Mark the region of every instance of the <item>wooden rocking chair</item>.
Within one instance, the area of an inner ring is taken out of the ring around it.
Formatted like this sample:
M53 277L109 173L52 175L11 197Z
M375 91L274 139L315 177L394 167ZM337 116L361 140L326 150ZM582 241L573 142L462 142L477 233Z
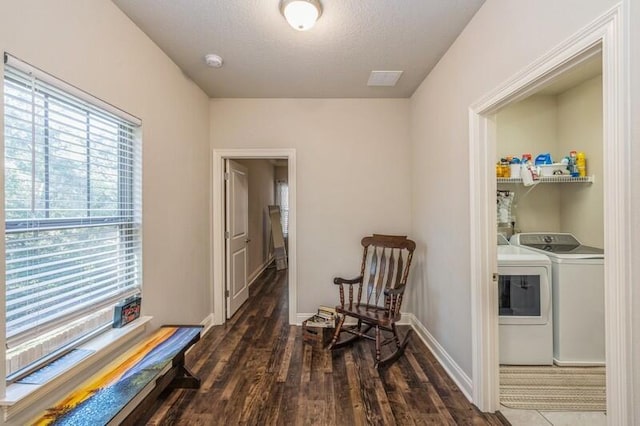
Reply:
M347 345L361 338L375 341L376 358L375 369L396 361L404 352L411 330L409 330L401 342L395 323L400 320L401 314L400 310L413 254L416 244L404 236L395 236L375 234L362 239L361 243L364 248L360 276L354 279L334 278L334 284L339 285L340 305L336 307L339 318L333 338L329 346L331 350ZM389 356L381 360L381 347L393 343L396 347ZM347 316L357 319L357 324L353 326L343 326ZM382 331L392 332L391 336L382 341ZM348 304L345 303L344 286L348 286ZM352 335L340 341L341 333L348 333ZM367 334L374 328L373 336ZM355 295L354 286L358 288ZM365 291L363 301L363 286Z

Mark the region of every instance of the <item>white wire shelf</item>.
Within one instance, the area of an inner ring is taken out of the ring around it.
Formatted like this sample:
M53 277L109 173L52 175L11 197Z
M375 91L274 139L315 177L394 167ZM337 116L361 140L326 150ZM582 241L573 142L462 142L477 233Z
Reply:
M554 176L541 176L539 180L541 184L542 183L594 183L594 176L576 177L572 177L568 175L556 175ZM522 179L518 177L516 178L507 178L497 177L497 184L506 183L522 183Z

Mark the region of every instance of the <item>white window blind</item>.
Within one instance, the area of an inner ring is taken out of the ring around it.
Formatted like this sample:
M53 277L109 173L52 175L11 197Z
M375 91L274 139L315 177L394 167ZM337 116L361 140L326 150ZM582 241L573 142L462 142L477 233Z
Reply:
M289 211L288 202L288 181L278 180L276 182L276 204L280 206L281 214L281 223L285 238L288 234L288 215Z
M5 66L4 85L6 294L6 328L8 349L35 340L48 332L73 323L140 291L141 285L141 153L137 122L125 114L114 114L114 108L105 108L106 104L78 90L67 90L70 86L9 56L9 61Z

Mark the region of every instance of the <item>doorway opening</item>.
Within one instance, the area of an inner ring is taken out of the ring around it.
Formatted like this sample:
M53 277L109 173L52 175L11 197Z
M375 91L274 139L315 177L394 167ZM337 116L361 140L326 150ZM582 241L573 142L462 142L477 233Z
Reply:
M538 60L478 102L470 107L470 130L471 280L473 353L473 402L484 411L496 411L499 407L498 301L496 287L498 281L495 196L497 188L495 166L497 130L496 114L504 108L528 97L593 56L595 52L602 51L603 84L603 167L602 176L604 200L604 251L607 256L604 270L605 348L607 370L606 387L607 419L613 424L628 424L633 405L631 385L627 379L631 373L629 342L630 313L625 303L631 293L628 247L629 237L625 231L630 224L629 198L630 176L626 167L630 146L626 82L628 72L628 59L625 47L626 40L621 24L623 7L617 6Z
M531 410L526 415L553 423L559 410L565 418L587 415L605 421L606 401L604 286L604 244L603 159L602 56L599 47L586 53L582 61L524 99L501 108L495 115L496 128L497 230L501 244L497 246L499 331L500 395L501 410L506 417L523 414L511 410ZM538 179L529 181L521 176L533 170ZM586 166L578 170L575 157L583 158ZM527 157L532 161L524 169L520 159Z
M271 257L269 227L262 203L275 203L278 197L283 204L282 195L276 197L276 190L286 181L287 234L289 302L289 322L294 325L296 316L296 276L295 153L295 149L233 149L233 150L213 150L212 201L212 263L211 304L213 312L213 324L218 325L223 324L242 303L242 296L246 297L250 283L269 265ZM248 191L251 177L251 169L270 178L267 182L259 178L254 183L256 205L252 213L247 201L229 199L236 192ZM230 247L232 233L238 237L236 247ZM228 258L225 253L230 248L234 254ZM247 261L251 251L254 253L252 261ZM232 170L225 170L228 164L234 165ZM230 215L225 212L227 204L231 210ZM236 177L235 186L230 184Z

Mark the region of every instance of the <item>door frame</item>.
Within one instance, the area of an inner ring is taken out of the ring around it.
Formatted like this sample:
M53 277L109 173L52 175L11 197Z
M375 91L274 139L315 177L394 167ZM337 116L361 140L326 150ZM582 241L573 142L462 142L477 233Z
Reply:
M282 149L214 149L212 153L212 202L211 206L212 224L210 237L211 247L210 294L211 298L210 305L212 309L213 325L220 325L225 323L225 288L224 265L225 242L224 235L224 214L225 210L224 187L224 159L288 159L288 167L289 205L288 240L288 259L289 324L295 324L297 308L296 288L297 267L296 256L296 149L280 148Z
M633 424L633 387L631 349L631 237L628 232L631 227L630 197L631 177L629 162L631 147L629 107L629 52L628 0L624 0L558 46L470 106L469 111L470 227L470 251L472 330L473 401L481 410L492 412L499 409L499 373L497 295L493 278L497 270L495 200L492 196L496 189L494 166L496 154L496 130L495 113L507 105L521 100L534 93L544 84L579 63L598 48L602 49L603 77L604 229L604 248L607 255L605 263L605 328L607 376L606 382L607 415L609 424Z

